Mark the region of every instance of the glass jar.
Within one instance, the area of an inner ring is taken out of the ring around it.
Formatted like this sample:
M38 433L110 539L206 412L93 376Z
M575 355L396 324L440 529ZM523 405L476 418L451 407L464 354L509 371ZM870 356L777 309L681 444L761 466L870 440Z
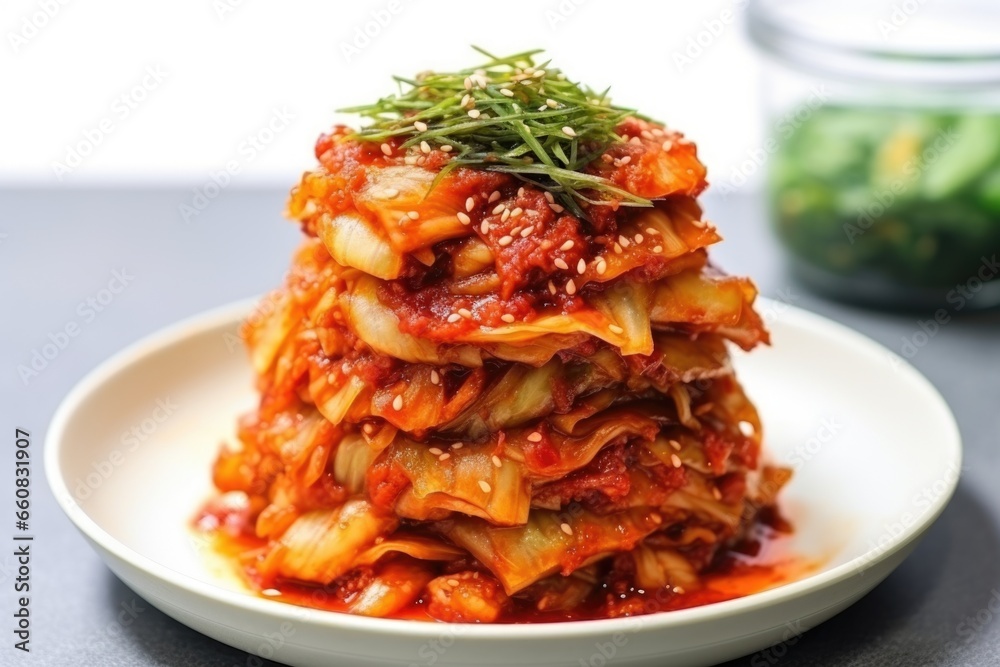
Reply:
M960 0L934 4L926 0L751 0L747 18L751 38L764 55L763 92L770 127L766 143L769 204L774 227L790 254L792 271L814 291L855 302L894 307L986 308L1000 304L1000 239L1000 2Z

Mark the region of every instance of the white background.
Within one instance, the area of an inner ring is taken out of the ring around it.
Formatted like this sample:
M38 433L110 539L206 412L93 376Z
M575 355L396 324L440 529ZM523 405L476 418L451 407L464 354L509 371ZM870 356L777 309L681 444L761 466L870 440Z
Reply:
M349 2L309 0L189 0L146 2L128 0L7 0L0 11L0 87L4 92L0 130L0 185L199 184L231 161L238 163L237 184L292 183L315 161L311 151L317 135L338 119L335 108L369 102L394 90L391 73L410 75L422 69L470 67L480 58L467 46L474 43L500 54L541 46L568 75L600 89L610 84L616 103L636 107L684 132L697 143L712 180L721 183L762 139L757 58L744 33L744 0L672 0L665 2L626 0L353 0ZM266 144L254 149L246 140L265 129L277 110L295 117Z

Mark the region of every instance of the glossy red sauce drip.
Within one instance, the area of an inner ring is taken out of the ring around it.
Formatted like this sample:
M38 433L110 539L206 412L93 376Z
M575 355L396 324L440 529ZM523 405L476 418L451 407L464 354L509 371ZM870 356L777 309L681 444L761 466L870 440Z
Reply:
M601 586L579 607L568 611L538 611L531 602L513 597L513 608L496 621L502 624L560 622L609 618L609 609L621 609L617 616L680 610L743 597L800 579L818 568L821 564L795 555L789 548L791 526L773 507L761 511L749 537L717 555L701 577L701 587L693 591L641 591L630 585L621 593L621 586L607 583ZM252 560L264 551L266 541L244 532L221 529L212 532L215 552L240 565L252 588L269 591L261 596L301 606L349 614L349 603L342 598L345 585L318 586L286 581L266 582L253 575ZM425 600L419 599L391 617L398 619L440 622L428 613ZM232 521L223 516L217 516L220 526L232 526ZM197 525L212 514L203 513L196 521Z

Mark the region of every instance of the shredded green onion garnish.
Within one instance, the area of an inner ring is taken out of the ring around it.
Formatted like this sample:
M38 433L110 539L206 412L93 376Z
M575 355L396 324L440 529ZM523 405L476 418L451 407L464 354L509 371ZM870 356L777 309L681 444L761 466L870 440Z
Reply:
M611 105L606 90L599 93L572 81L546 61L536 65L535 58L542 50L533 50L499 58L478 47L472 47L489 59L479 67L453 72L422 72L412 79L396 76L401 91L369 105L340 109L372 119L372 123L353 135L358 140L381 142L391 137L404 138L403 149L425 142L429 145L456 152L438 178L458 165L505 172L552 193L560 203L580 218L587 217L580 203L598 205L611 203L599 195L607 194L624 206L651 206L651 202L623 190L604 178L581 171L611 145L624 140L614 131L627 116L640 116L634 110Z

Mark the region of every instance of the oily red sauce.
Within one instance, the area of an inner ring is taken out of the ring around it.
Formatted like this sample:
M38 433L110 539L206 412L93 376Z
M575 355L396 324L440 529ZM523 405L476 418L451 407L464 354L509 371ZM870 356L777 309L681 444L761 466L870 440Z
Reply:
M743 597L801 579L817 569L822 563L798 557L789 548L791 526L774 508L764 508L745 539L717 555L701 577L701 587L693 591L643 591L609 576L578 608L560 611L541 611L528 601L513 598L513 608L498 619L497 623L505 624L558 622L600 619L686 609ZM255 555L263 552L266 541L244 532L217 530L212 533L214 551L232 562L240 564L240 570L250 585L264 597L306 607L349 614L349 606L343 598L345 589L351 589L351 582L340 581L337 586L319 586L287 581L265 582L254 576L252 570L245 567ZM441 622L428 613L426 600L419 599L390 617L398 619ZM204 513L195 523L204 520ZM442 564L442 574L447 571Z
M369 497L373 506L384 511L391 511L395 506L398 496L412 484L405 471L397 465L389 464L371 466L366 475L366 482L369 488Z
M589 244L582 234L583 225L574 215L554 211L540 189L529 185L519 187L513 196L502 198L491 208L489 204L485 207L487 214L481 217L480 236L496 257L496 270L501 282L501 294L506 298L519 289L537 282L544 277L561 274L557 261L567 266L576 266L581 259L590 259ZM567 279L563 273L556 284L565 290ZM486 233L482 233L482 221L487 224ZM501 206L501 212L493 213Z
M610 511L618 508L617 503L626 499L631 489L631 478L628 467L635 462L629 460L626 445L614 445L603 448L589 464L541 487L533 495L533 501L544 507L562 507L573 501L577 501L591 509L595 508ZM662 491L665 500L671 489L665 487Z

